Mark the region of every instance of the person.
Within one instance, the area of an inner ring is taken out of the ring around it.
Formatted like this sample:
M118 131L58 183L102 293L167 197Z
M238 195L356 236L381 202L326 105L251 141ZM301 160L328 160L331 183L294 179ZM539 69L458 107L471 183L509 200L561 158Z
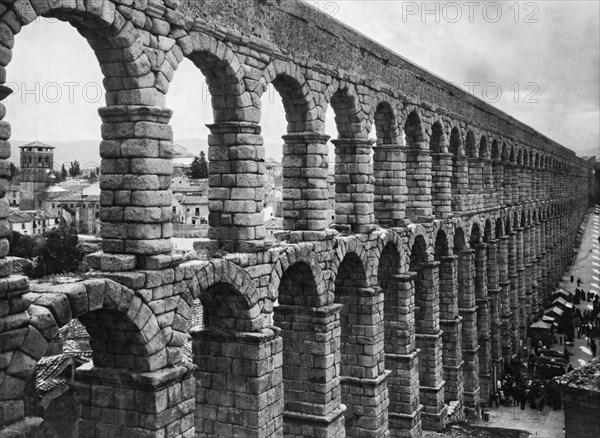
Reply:
M574 368L573 367L571 364L569 364L567 370L567 372L569 372L573 371Z
M579 277L577 280L577 286L579 287L582 283L581 279Z
M596 357L597 347L597 345L594 338L592 338L591 342L591 346L592 356L595 357Z
M572 274L570 278L571 283L575 282L574 281L574 277ZM599 240L600 242L600 238L599 236Z

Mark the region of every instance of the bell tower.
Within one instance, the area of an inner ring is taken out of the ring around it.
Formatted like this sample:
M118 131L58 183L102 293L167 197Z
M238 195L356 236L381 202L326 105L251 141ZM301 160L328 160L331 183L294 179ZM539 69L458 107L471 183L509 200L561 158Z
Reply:
M51 183L50 174L52 176L54 147L37 141L19 147L21 148L20 158L21 171L20 194L20 210L27 210L42 209L41 203L45 196L44 189Z

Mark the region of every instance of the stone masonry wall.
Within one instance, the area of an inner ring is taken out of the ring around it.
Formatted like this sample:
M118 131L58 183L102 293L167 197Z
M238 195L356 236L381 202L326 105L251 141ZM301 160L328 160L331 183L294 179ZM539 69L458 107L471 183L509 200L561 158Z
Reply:
M528 323L568 266L593 182L593 169L572 152L512 118L400 58L305 3L296 1L223 0L0 0L0 101L11 96L6 85L16 37L22 28L42 16L70 22L87 41L103 73L106 101L100 115L102 251L86 257L91 271L76 279L39 283L14 274L8 259L9 207L5 197L11 151L9 114L0 102L0 428L38 427L39 420L24 420L24 387L61 327L77 317L91 335L93 363L77 370L75 387L82 399L81 436L225 436L420 437L423 428L442 429L451 410L454 417L476 416L492 388L491 376L520 350ZM172 253L171 190L173 138L166 98L181 62L192 61L211 92L214 120L209 126L209 237L197 243L193 261ZM263 180L265 171L260 102L271 83L281 96L288 124L284 137L284 230L267 240L263 219ZM332 106L337 126L334 210L329 212L326 112ZM198 298L205 310L203 331L189 334L190 308ZM193 364L183 361L185 343L192 342Z

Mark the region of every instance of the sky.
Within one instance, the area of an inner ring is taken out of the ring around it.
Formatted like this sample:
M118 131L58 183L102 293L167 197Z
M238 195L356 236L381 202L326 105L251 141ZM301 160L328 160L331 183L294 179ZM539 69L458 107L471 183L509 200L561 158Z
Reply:
M308 2L413 62L481 98L576 152L586 152L594 148L599 156L600 120L600 2L594 0L584 1L409 1L338 0ZM7 80L16 92L5 101L7 112L6 119L12 124L12 139L24 141L47 141L100 140L100 121L96 109L104 104L101 72L93 53L85 41L70 25L51 19L40 19L24 28L16 38L12 61L7 70ZM204 124L213 122L210 98L202 74L187 60L176 73L167 98L167 106L174 110L172 124L175 139L202 138L199 148L204 148L208 131ZM269 92L263 98L262 128L268 155L280 159L282 139L286 124L281 102L276 92ZM328 116L327 134L335 136L333 120Z

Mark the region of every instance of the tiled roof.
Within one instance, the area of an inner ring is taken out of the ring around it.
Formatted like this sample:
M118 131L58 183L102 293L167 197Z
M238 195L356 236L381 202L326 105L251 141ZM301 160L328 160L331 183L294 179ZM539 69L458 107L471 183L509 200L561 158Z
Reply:
M21 147L19 148L36 147L41 147L54 149L55 147L45 144L37 140L35 141L18 147Z
M204 196L184 196L180 202L181 204L188 205L203 204L207 204L208 202L208 198Z
M62 375L67 368L73 365L73 360L69 355L62 355L43 357L38 361L36 368L36 389L41 393L45 393L50 391L55 388L65 385L68 385L68 380L63 377Z

